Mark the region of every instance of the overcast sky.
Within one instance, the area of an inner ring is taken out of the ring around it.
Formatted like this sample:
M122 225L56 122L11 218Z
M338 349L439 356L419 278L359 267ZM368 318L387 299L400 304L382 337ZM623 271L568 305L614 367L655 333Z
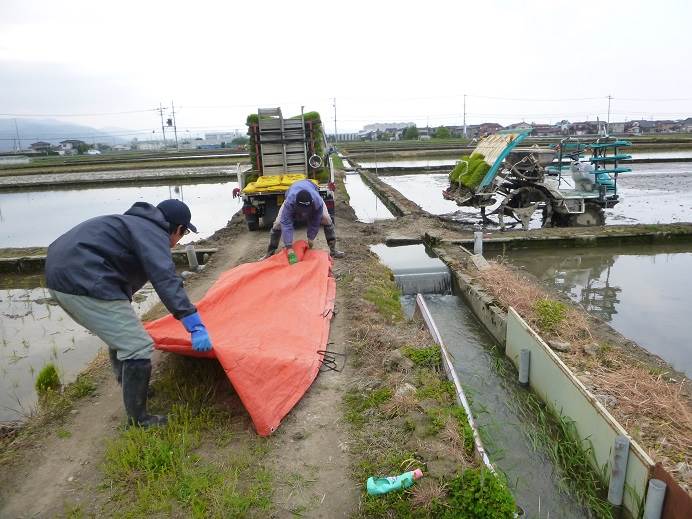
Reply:
M692 116L692 7L686 1L490 1L472 2L352 0L348 2L266 1L186 1L120 0L116 2L19 0L0 1L0 117L38 115L99 127L118 127L146 133L161 127L155 107L175 101L180 132L244 127L245 115L260 106L281 106L287 116L299 113L301 105L320 112L330 131L334 128L332 98L336 98L338 131L357 130L369 122L413 121L419 125L462 124L463 94L467 93L467 123L491 121L507 124L521 120L543 122L607 118L608 95L613 95L611 121L639 118L677 118Z

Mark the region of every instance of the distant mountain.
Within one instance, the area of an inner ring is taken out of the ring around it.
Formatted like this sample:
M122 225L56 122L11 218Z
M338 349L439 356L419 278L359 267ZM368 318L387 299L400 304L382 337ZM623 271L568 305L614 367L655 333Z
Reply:
M30 144L39 141L43 141L55 144L68 139L79 139L88 143L99 142L112 145L125 143L130 140L119 136L128 131L120 128L98 129L87 126L49 119L0 118L0 152L14 150L17 143L17 133L22 149L28 149Z

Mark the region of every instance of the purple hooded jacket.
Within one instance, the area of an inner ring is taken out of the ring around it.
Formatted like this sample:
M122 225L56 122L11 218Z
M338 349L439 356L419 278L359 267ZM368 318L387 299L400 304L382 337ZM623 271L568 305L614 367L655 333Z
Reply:
M285 200L283 203L280 221L282 229L282 238L286 247L290 247L293 243L294 223L294 218L307 221L308 226L307 231L307 239L314 240L318 233L323 212L324 202L321 197L317 186L312 182L308 180L301 180L292 184L287 191ZM306 190L311 194L312 202L310 206L301 206L297 201L297 195L302 190Z

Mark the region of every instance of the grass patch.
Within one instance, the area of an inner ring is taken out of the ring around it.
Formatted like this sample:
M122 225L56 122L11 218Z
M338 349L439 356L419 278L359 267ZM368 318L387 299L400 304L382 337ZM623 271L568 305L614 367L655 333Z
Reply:
M400 301L400 292L392 278L381 277L372 279L370 284L364 295L364 298L375 305L379 313L385 317L391 322L402 321L404 316Z
M344 402L346 406L346 417L347 421L355 425L359 425L365 423L365 418L364 413L369 410L376 409L382 404L390 400L393 394L391 390L387 388L379 388L367 394L362 392L352 391L346 394L344 398Z
M223 391L232 392L218 363L204 360L172 357L155 384L156 394L151 407L171 409L167 427L147 429L130 428L108 443L104 461L105 487L113 489L111 500L117 514L124 517L141 517L153 515L183 515L189 517L244 517L269 510L273 491L271 475L261 462L268 450L267 441L234 425Z
M416 394L419 399L432 399L444 404L451 404L456 396L456 392L453 382L441 378L438 374L430 369L420 369L417 374L417 381L418 389Z
M468 469L448 483L448 497L450 508L443 511L440 517L447 519L457 518L462 519L513 519L516 506L515 501L507 486L500 478L484 468L475 469Z
M332 154L330 157L332 161L334 168L341 169L343 170L344 167L342 158L337 154Z
M423 348L405 347L402 352L419 367L425 367L435 369L439 368L441 361L441 355L439 347L437 345Z
M534 308L537 318L537 323L541 330L547 332L554 332L560 324L564 321L567 313L567 306L563 303L558 301L547 299L540 299L534 303Z
M44 395L51 391L59 391L61 384L60 379L56 368L53 363L49 362L40 371L35 382L35 389L39 395Z

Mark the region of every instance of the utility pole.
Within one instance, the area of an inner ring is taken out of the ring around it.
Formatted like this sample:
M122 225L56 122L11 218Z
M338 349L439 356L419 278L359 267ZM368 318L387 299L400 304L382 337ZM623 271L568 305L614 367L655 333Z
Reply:
M15 130L16 134L17 150L15 151L21 151L22 147L21 145L21 141L19 135L17 123L16 119L15 117L14 122Z
M466 94L464 94L463 97L463 130L464 138L468 137L467 136L466 117Z
M164 145L164 150L166 147L165 126L164 123L163 116L163 112L164 110L160 102L160 106L158 110L160 114L161 122L162 133Z
M610 120L611 102L612 96L610 95L607 96L608 100L608 111L606 127L606 135L609 135L609 124Z
M333 98L334 118L334 129L335 127L334 134L334 143L336 146L338 133L337 132L337 124L336 105L336 100L337 99Z
M180 151L179 146L177 135L177 126L175 116L175 112L174 105L173 101L171 101L172 115L173 120L174 136L175 134L176 149L178 152Z

